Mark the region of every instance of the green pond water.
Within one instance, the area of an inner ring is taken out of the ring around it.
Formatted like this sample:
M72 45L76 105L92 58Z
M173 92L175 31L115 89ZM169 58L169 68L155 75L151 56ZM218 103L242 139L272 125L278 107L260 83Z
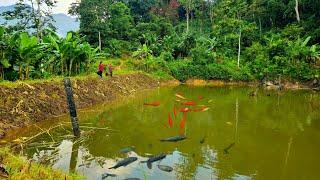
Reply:
M63 126L50 130L50 135L44 133L33 139L24 146L22 153L37 161L67 172L72 171L83 175L88 179L101 179L104 172L118 175L114 179L136 178L145 179L197 179L201 180L210 179L318 179L320 171L318 165L320 161L319 151L320 147L320 94L310 91L287 91L279 92L259 89L257 97L251 97L247 94L256 89L245 87L196 87L180 86L146 91L121 101L108 104L79 112L80 126L83 131L81 139L73 139L68 117L62 117L43 123L16 131L11 133L11 139L29 137L35 135L45 129L63 124ZM189 106L190 109L198 109L211 108L206 111L200 112L187 112L185 127L179 127L184 114L177 109L177 117L174 116L173 107L184 107L175 95L177 93L181 94L189 100L195 102L198 106ZM157 155L162 153L168 154L165 159L153 163L150 170L145 163L139 163L152 155ZM138 160L126 166L115 169L108 169L116 164L120 160L127 157L137 157ZM158 141L161 139L182 134L186 136L185 140L173 143ZM173 172L166 172L159 169L158 164L172 166ZM135 151L124 154L120 152L121 148L133 146ZM143 103L159 101L161 106L147 106ZM168 123L168 112L173 117L173 128ZM99 127L93 130L89 127Z

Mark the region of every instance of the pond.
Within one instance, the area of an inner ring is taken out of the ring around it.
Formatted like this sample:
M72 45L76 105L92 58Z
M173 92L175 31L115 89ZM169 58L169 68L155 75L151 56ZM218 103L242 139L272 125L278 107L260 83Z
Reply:
M79 111L80 126L83 131L80 139L73 139L68 116L66 116L42 123L11 133L10 139L33 137L23 148L23 154L41 163L47 164L67 172L77 172L90 179L102 179L103 174L107 173L117 175L106 179L123 179L128 178L151 179L284 179L316 179L319 175L318 163L320 159L319 153L320 145L320 94L309 91L270 91L258 89L257 96L247 95L257 89L246 87L198 87L178 86L146 91L121 101L85 110ZM137 157L135 161L127 165L114 169L108 169L128 157ZM150 157L165 154L164 158L152 163L141 163ZM172 136L187 137L181 141L173 142L159 141ZM40 133L50 129L47 133Z

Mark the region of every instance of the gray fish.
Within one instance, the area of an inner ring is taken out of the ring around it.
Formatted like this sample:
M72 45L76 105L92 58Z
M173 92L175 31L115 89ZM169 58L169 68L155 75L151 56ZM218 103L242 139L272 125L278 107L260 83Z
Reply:
M120 152L123 153L128 153L135 150L135 148L133 147L128 147L121 149Z
M228 154L230 149L235 145L235 143L231 143L228 147L224 149L224 153L227 154Z
M152 163L163 159L166 157L166 154L162 154L155 156L151 157L146 161L141 161L141 163L147 163L147 167L150 169L152 169Z
M187 138L188 137L184 136L178 135L180 136L175 136L160 140L161 141L172 142L176 142L181 141Z
M173 170L173 168L169 166L163 165L158 165L158 168L163 171L168 172L174 171Z
M109 177L116 177L116 175L114 174L113 174L106 173L102 174L102 179L105 179Z
M205 136L200 140L200 144L203 144L205 142L206 136Z
M114 166L108 169L115 169L122 166L128 166L126 165L130 164L138 159L137 157L130 157L126 158L120 161Z
M159 155L150 157L147 161L140 161L143 163L147 162L148 163L153 163L153 162L161 160L165 158L166 156L166 154L161 154Z

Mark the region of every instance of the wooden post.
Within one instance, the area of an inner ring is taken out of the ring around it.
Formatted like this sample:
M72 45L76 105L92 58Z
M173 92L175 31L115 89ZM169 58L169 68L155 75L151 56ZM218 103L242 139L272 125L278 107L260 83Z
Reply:
M80 135L80 131L78 121L76 109L76 106L74 100L72 88L70 79L68 78L64 78L64 83L67 99L68 104L69 108L70 115L71 121L72 126L74 135L77 137L81 136Z

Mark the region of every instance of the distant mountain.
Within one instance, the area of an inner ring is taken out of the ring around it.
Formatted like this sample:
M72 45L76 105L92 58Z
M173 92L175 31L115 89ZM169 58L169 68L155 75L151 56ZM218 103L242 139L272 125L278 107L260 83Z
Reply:
M54 25L57 29L57 33L61 36L63 37L66 36L67 32L71 31L75 31L79 30L80 22L77 21L77 19L72 17L65 14L60 13L58 14L54 14L52 15L54 20L55 20ZM15 5L10 5L12 6L0 6L0 14L4 13L2 12L10 11L14 10ZM5 17L0 16L0 24L3 24L7 21L3 18ZM10 24L14 24L16 22L14 21L10 21Z
M66 36L67 32L71 31L75 31L79 30L80 22L75 18L69 16L65 14L60 13L58 14L53 14L53 19L55 20L54 25L56 28L57 26L57 33L61 36Z

